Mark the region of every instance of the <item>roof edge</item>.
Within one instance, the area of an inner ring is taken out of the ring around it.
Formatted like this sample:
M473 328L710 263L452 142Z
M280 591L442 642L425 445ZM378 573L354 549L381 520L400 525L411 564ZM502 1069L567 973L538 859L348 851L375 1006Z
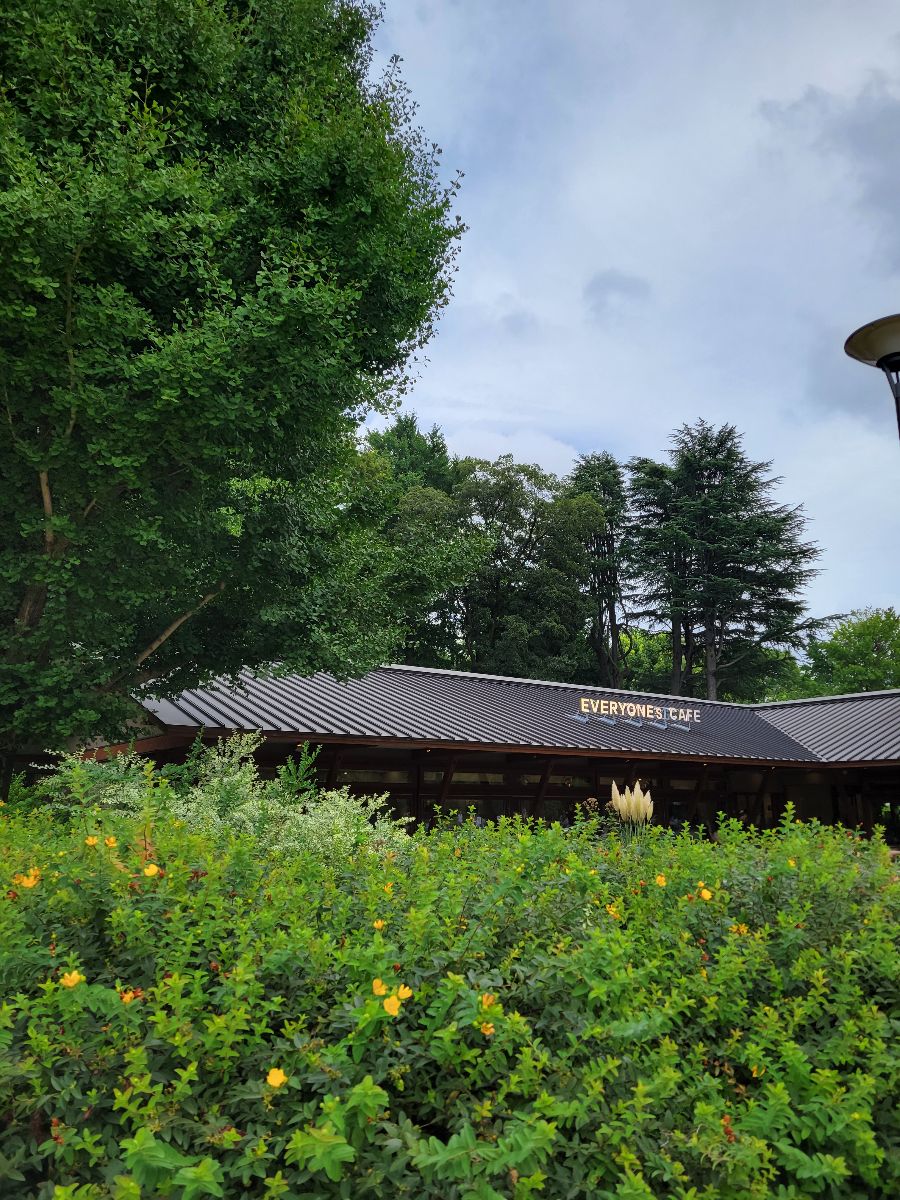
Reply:
M536 686L572 689L584 692L598 692L613 695L642 696L713 706L754 710L767 709L789 705L806 705L835 701L864 699L879 696L900 696L900 688L878 690L804 698L786 701L752 702L717 700L667 693L658 693L647 690L636 691L628 688L612 688L596 685L522 677L507 676L445 668L433 668L402 664L385 664L371 669L367 674L385 670L483 679L497 682L530 684Z
M833 702L862 700L877 697L900 696L900 688L886 689L803 698L791 700L764 702L758 702L741 706L759 710Z

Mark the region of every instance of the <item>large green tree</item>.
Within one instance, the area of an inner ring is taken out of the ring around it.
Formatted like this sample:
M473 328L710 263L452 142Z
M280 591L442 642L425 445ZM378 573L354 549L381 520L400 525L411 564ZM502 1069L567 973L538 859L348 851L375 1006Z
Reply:
M828 621L825 628L812 634L805 643L801 660L793 663L793 670L779 686L769 689L772 699L790 699L900 688L900 616L893 607L859 609L846 616Z
M300 670L352 671L383 658L401 636L408 579L408 533L397 533L391 488L356 450L356 423L401 386L409 354L425 340L446 294L458 225L450 213L454 189L439 182L435 154L410 124L410 104L393 68L378 84L368 81L374 11L364 4L322 0L36 0L28 5L4 0L0 4L0 500L0 753L122 727L129 693L178 689L213 673L277 660Z
M800 508L778 504L773 495L778 480L769 476L770 462L754 462L744 453L741 436L731 424L716 428L702 420L674 431L668 464L637 458L630 464L635 505L634 538L636 564L647 585L651 614L670 629L672 640L672 692L699 693L713 700L740 676L744 688L751 673L772 669L767 651L799 647L804 633L815 624L807 619L803 591L814 571L818 548L803 539L806 523Z
M470 521L466 504L456 495L456 484L460 477L459 461L451 456L442 433L435 425L426 433L420 431L415 413L402 413L385 429L368 432L368 444L387 465L395 486L395 516L392 526L404 551L408 575L409 611L417 597L432 595L432 603L406 620L402 645L397 648L396 659L404 663L432 667L460 666L461 640L459 622L461 590L477 572L490 550L490 539ZM433 580L442 579L445 585L439 595L433 595Z
M625 606L625 592L629 573L628 499L623 470L613 456L607 452L580 455L566 481L564 496L585 498L593 503L593 520L587 521L584 551L587 568L585 585L589 600L590 614L584 637L591 654L582 680L613 688L622 688L626 673L627 655L631 642Z
M838 694L900 688L900 614L892 607L859 610L833 622L827 635L815 634L807 641L806 650L808 662L807 674L817 694Z

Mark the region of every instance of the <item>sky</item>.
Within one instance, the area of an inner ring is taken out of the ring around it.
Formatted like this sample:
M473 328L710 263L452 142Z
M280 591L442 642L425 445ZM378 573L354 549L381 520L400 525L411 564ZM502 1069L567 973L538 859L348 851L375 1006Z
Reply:
M889 0L389 0L378 35L376 66L398 54L426 136L441 145L444 176L464 172L456 209L466 224L453 292L403 407L443 430L452 452L490 458L506 453L564 475L579 453L608 450L624 461L636 454L664 457L673 429L699 418L737 426L752 459L772 461L780 502L805 507L809 536L824 550L807 599L815 616L900 603L900 447L892 397L881 373L847 359L842 344L853 328L900 309L900 6Z

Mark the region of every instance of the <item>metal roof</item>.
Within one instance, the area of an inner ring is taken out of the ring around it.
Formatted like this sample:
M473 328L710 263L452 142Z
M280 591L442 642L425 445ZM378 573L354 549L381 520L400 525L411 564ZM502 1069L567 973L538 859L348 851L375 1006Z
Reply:
M900 691L893 690L755 706L762 717L814 752L824 761L859 762L900 760Z
M219 680L168 700L144 699L144 705L167 730L254 731L275 735L436 744L554 749L564 752L640 754L749 761L822 762L900 759L900 692L778 705L749 706L658 695L629 693L569 684L414 667L386 666L345 682L323 673L308 677L243 672L237 681ZM616 706L650 702L665 714L662 720L581 711L580 697L614 702ZM697 713L699 720L671 720L670 711L683 707Z

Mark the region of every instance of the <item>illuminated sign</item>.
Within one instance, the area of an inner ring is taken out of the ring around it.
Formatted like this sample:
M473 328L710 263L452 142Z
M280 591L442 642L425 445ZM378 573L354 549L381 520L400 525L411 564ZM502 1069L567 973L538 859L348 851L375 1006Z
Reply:
M684 724L700 722L700 709L688 708L644 702L631 702L615 701L590 697L580 697L579 707L581 714L634 719L639 718L658 721L670 721Z

